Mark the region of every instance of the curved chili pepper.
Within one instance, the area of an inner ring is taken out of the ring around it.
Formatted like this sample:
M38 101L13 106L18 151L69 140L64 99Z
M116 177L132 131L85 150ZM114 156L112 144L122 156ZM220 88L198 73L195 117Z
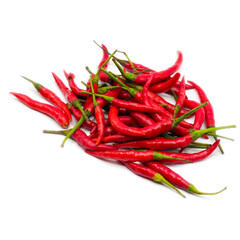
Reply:
M22 76L24 79L32 83L36 90L47 100L60 109L65 113L70 121L72 121L72 117L70 112L65 103L54 93L50 90L46 88L40 84L30 79L23 76Z
M166 132L170 130L172 125L172 121L170 120L168 120L161 122L156 123L153 125L142 128L132 127L130 127L121 122L118 117L118 108L117 108L114 106L113 105L110 109L109 114L109 119L112 126L115 130L126 135L128 135L138 137L143 137L149 138L160 135L161 133Z
M149 90L156 93L162 93L168 91L173 86L174 86L179 79L180 77L180 73L176 73L176 74L167 80L167 81L155 84L150 86Z
M97 151L97 150L101 151L116 150L116 147L109 145L99 143L101 144L96 145L96 143L89 138L83 130L77 129L72 135L71 137L84 149L93 151ZM72 129L67 129L69 130L61 131L53 131L45 130L42 132L47 133L56 134L67 135L70 131Z
M214 195L219 193L225 190L226 188L226 187L223 189L217 192L211 193L207 193L199 191L194 185L190 183L178 174L166 166L165 166L158 162L151 161L144 164L146 165L146 166L152 169L161 174L164 178L175 186L189 192L197 194L206 195Z
M167 69L159 72L152 72L148 74L142 74L136 75L132 73L125 73L116 61L116 60L113 59L113 61L116 65L120 71L123 76L128 80L133 82L137 84L142 84L142 85L146 83L151 76L152 78L152 84L155 84L167 79L178 70L182 63L183 59L182 53L179 50L178 52L178 57L174 65ZM175 84L174 82L173 86Z
M163 137L159 137L151 139L145 140L140 140L132 141L114 145L118 148L145 148L155 150L162 150L176 148L181 148L185 147L196 140L203 135L211 132L215 130L218 130L228 128L233 128L237 127L235 125L231 125L231 126L218 127L214 128L210 128L198 130L191 130L191 132L187 135L174 139L167 139Z
M182 107L184 103L185 97L185 79L183 76L181 83L179 92L177 101L176 102L174 109L174 113L173 118L175 118Z
M111 135L103 137L102 142L103 143L113 143L111 142L118 143L127 141L131 141L135 139L135 137L125 135L121 134L115 134ZM94 141L97 139L91 139Z
M191 81L188 81L197 91L201 101L202 103L205 99L206 100L209 102L208 106L205 106L204 108L205 114L206 124L208 128L212 128L215 127L215 123L214 112L213 108L206 94L200 86L195 83ZM219 147L219 148L222 153L224 153L223 149L222 148L220 144ZM218 137L214 136L214 139L217 140L217 138Z
M34 110L38 111L47 115L57 121L58 124L63 128L68 128L69 124L68 118L64 112L63 112L59 109L51 105L39 102L30 98L27 96L23 94L12 92L9 93L13 95L17 98L23 103L30 108Z
M156 182L159 182L172 188L182 196L185 198L185 196L170 183L160 174L153 170L153 169L143 166L142 165L130 162L126 162L128 163L124 163L125 166L133 172L138 175L152 180Z
M69 73L69 75L64 69L63 71L65 76L68 82L70 88L74 94L80 97L88 97L88 95L86 94L84 94L81 92L85 90L79 88L76 84L74 80L75 79L75 75L73 73Z

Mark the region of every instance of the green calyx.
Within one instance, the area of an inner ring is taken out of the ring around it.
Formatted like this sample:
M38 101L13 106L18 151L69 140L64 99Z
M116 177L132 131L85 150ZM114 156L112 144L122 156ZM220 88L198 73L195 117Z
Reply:
M37 91L41 91L40 90L43 86L40 84L36 82L35 82L32 80L26 77L22 76L21 77L30 82L31 82Z
M169 156L163 154L158 152L153 152L153 160L157 160L166 159L176 160L188 162L192 162L192 161L180 158L176 158Z
M79 109L84 117L86 119L84 120L89 120L87 115L83 109L79 100L75 99L77 100L75 100L72 102L72 106Z
M68 138L70 138L75 131L84 123L86 119L85 119L83 115L82 115L80 119L77 123L66 135L61 145L61 147L64 147L64 145ZM90 117L91 115L91 113L86 110L85 111L85 115L86 113L87 117Z
M210 133L214 131L219 130L230 128L236 128L236 125L228 125L230 126L225 126L219 127L209 128L198 130L190 129L189 131L191 136L194 142L196 140L203 135L206 134Z
M176 128L178 125L178 124L191 115L201 108L209 104L207 103L209 102L206 102L193 109L189 111L185 114L176 119L173 118L172 121L173 119L172 129Z
M128 80L132 82L134 82L136 79L136 75L132 73L130 73L124 72L122 68L114 58L113 61L116 66L122 75Z
M187 191L188 191L195 194L206 195L215 195L220 193L227 189L227 187L226 187L219 191L211 193L202 192L197 189L194 185L190 184L187 189Z
M160 174L158 173L156 173L152 179L156 182L163 183L163 184L168 186L174 190L178 193L183 197L185 198L185 195L184 195L169 182Z

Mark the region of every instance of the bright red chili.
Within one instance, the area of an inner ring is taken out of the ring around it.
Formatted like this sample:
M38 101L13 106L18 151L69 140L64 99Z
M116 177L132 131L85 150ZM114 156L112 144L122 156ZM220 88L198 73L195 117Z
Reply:
M32 79L27 78L22 76L23 78L32 83L36 90L47 100L60 109L65 113L70 121L72 121L72 117L70 112L65 103L54 93L50 90L46 88L40 84L31 80Z
M39 102L30 98L27 96L23 94L11 92L9 92L17 98L23 103L34 110L38 111L47 115L57 121L58 124L63 128L68 128L69 124L69 122L68 118L64 112L57 108L51 105Z

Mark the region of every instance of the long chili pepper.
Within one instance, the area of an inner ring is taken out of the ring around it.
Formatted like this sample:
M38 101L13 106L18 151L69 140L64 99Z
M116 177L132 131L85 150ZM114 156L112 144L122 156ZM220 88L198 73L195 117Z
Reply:
M188 160L191 162L197 162L206 158L210 155L211 155L213 151L217 148L220 142L220 140L216 140L211 146L204 150L196 153L190 153L192 154L187 153L169 152L164 152L158 151L158 153L164 154L167 156L174 157L182 159ZM158 161L162 163L163 164L176 164L183 163L183 161L175 160L162 159Z
M185 198L185 196L177 189L163 177L163 176L152 169L141 165L139 164L134 163L130 162L125 162L127 163L123 163L127 168L136 174L143 177L153 180L153 181L161 183L168 186L173 189L183 197Z
M174 109L174 113L173 118L175 118L182 107L184 103L185 97L185 78L183 77L181 82L179 94L178 93L178 98L175 105Z
M85 119L82 115L81 117L77 124L68 132L61 145L61 147L63 147L67 139L72 136L73 133L82 125L85 120ZM105 96L116 97L118 96L119 90L120 89L115 89L106 93ZM85 111L85 113L89 116L93 113L94 109L93 104L90 104ZM102 98L98 98L100 99L97 99L98 104L102 107L108 104L108 103L109 102Z
M70 121L72 121L72 117L70 112L65 103L54 93L50 90L46 88L40 84L26 77L22 76L24 79L32 83L36 90L47 100L60 109L65 113Z
M167 79L178 70L182 63L183 57L182 58L182 54L179 50L178 52L178 56L177 60L174 65L167 69L159 72L152 72L148 74L142 74L136 75L132 73L128 73L124 72L115 59L113 59L113 61L118 68L122 75L128 80L137 84L144 84L148 81L149 77L152 77L152 84L155 84Z
M91 76L90 79L91 89L93 94L92 96L93 100L93 104L94 108L95 116L97 122L98 136L96 143L97 146L101 141L104 135L105 124L104 119L104 114L101 107L99 105L94 94L94 91L93 84Z
M175 186L191 193L205 195L214 195L220 193L226 189L226 187L221 190L217 192L211 193L202 192L198 190L197 189L194 185L190 183L178 174L166 166L165 166L158 162L152 161L148 162L146 162L145 165L150 168L161 174L164 178Z
M118 143L122 142L131 141L135 139L135 137L125 135L121 134L115 134L111 135L103 137L102 142L103 143ZM94 141L97 139L91 139Z
M205 129L197 130L192 129L188 135L174 139L167 139L163 137L159 137L151 139L145 140L140 140L132 141L114 145L118 148L145 148L155 150L162 150L176 148L181 148L185 147L196 140L203 135L213 131L223 129L230 128L234 128L237 126L233 125L228 126L218 127L213 128L209 128Z
M166 160L170 161L172 160L176 160L185 162L185 161L189 162L189 161L182 158L176 158L169 156L165 155L165 153L161 153L150 150L144 151L139 151L131 150L125 151L115 150L97 151L93 151L85 150L85 152L89 154L98 158L104 159L115 160L123 162L144 162L153 160L157 160L157 161L166 159Z
M197 91L200 98L201 102L206 101L208 101L209 103L209 105L204 107L205 114L206 124L208 128L212 128L216 126L215 125L214 111L212 106L206 94L200 86L195 83L191 81L188 81L190 84L194 86L194 87ZM223 149L222 148L220 144L219 147L219 148L222 153L224 153ZM218 137L214 136L215 140L217 140L217 138ZM214 131L213 133L215 133Z
M75 79L75 75L73 73L69 73L69 75L64 69L63 71L65 76L68 82L70 88L74 94L80 97L86 97L89 95L85 94L82 93L83 89L80 89L76 84L74 80Z
M152 138L152 137L160 135L162 133L169 131L174 128L179 124L179 122L183 120L185 116L182 116L175 120L174 119L174 123L171 119L167 119L164 121L155 123L155 124L142 128L130 127L124 124L120 121L119 122L118 113L118 108L117 108L113 106L110 109L109 114L109 118L110 122L114 129L115 129L119 132L123 133L123 134L132 136L141 137ZM188 112L187 114L191 114L191 111L195 111L200 107L197 107L197 108ZM204 106L204 105L205 104L201 105Z
M13 95L17 98L23 103L27 106L32 109L40 112L43 113L56 120L59 125L63 128L68 128L69 124L69 120L66 114L58 108L54 106L36 101L23 94L12 92L9 93Z
M98 151L96 150L102 151L115 150L117 149L113 146L104 144L99 143L101 144L96 145L96 143L89 138L83 130L77 129L72 135L71 137L84 149L94 151ZM68 133L71 129L67 129L69 130L61 131L53 131L45 130L42 132L46 133L57 134L63 135L67 135Z
M148 81L146 83L143 88L142 94L143 98L143 103L148 106L152 106L151 102L148 95L148 90L150 86L152 81L152 77L150 77Z

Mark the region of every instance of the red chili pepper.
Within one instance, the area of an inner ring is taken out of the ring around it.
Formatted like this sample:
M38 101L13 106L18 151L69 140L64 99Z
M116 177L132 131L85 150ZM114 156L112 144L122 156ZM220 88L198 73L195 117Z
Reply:
M64 69L63 71L65 76L68 81L68 83L70 88L74 94L80 97L88 97L88 95L86 94L84 94L81 92L85 90L79 88L78 87L75 82L74 79L75 79L75 75L72 73L67 74L67 73Z
M179 50L178 52L178 56L177 60L174 65L167 69L159 72L152 72L148 74L141 74L137 75L130 73L125 73L116 61L116 60L113 59L113 61L116 65L124 77L128 80L136 83L137 84L142 84L142 85L146 83L151 76L152 78L152 84L155 84L167 79L178 70L182 63L183 57L182 58L182 54ZM174 82L173 86L175 84Z
M118 148L145 148L155 150L162 150L176 148L181 148L185 147L196 140L200 137L205 134L210 133L215 130L218 130L228 128L233 128L237 126L233 125L230 125L232 126L227 126L214 128L210 128L198 130L191 130L191 132L187 135L174 139L167 139L163 137L159 137L151 139L145 140L138 140L119 144L114 145Z
M141 125L145 127L151 125L155 124L156 122L152 119L143 113L135 112L130 112L130 115ZM127 125L130 125L128 124L124 123ZM120 117L119 118L120 120Z
M168 80L164 82L158 83L150 86L149 90L156 93L160 93L165 92L172 88L172 86L174 86L179 79L180 77L180 73L177 73Z
M32 83L36 90L47 100L60 109L65 113L70 121L72 121L72 117L70 112L65 103L54 93L50 90L46 88L40 84L30 79L23 76L22 76L23 78Z
M156 152L151 150L143 151L137 151L133 150L125 151L114 150L98 151L91 151L85 150L85 152L89 154L98 158L104 159L115 160L123 162L145 162L153 160L161 161L165 159L166 160L171 162L171 160L175 161L175 160L183 162L189 161L178 157L173 157L169 156L164 153Z
M56 120L61 127L64 128L68 128L69 124L68 118L67 118L66 114L59 109L51 105L39 102L34 100L23 94L11 92L9 93L13 95L17 98L23 103L34 110L38 111L47 115Z
M160 174L153 170L153 169L143 166L142 165L130 162L124 163L124 165L130 170L136 174L143 177L153 180L153 181L163 183L163 184L168 186L178 192L181 196L186 197L170 183Z
M197 91L200 98L201 102L205 101L205 100L209 102L208 106L205 106L204 108L205 114L206 124L208 128L212 128L215 127L215 123L214 112L213 108L206 94L200 86L195 83L191 81L188 81ZM219 148L222 153L224 153L223 149L222 148L220 144L219 147ZM217 140L217 138L218 137L214 136L215 140Z
M207 193L199 191L194 185L190 183L178 174L166 166L165 166L158 162L151 161L144 164L146 165L146 166L152 169L161 174L164 178L175 186L189 192L197 194L208 195L214 195L219 193L225 190L226 188L226 187L223 189L217 192L211 193Z
M127 141L131 141L135 139L135 137L133 137L121 134L113 134L115 135L111 135L103 137L102 142L103 143L109 143L113 142L118 143ZM91 139L94 141L97 139Z
M174 119L176 117L178 112L179 112L183 105L185 100L185 78L183 77L181 82L180 89L178 96L178 98L176 102L174 110L174 116L173 114Z
M117 149L113 146L108 145L99 143L101 144L96 145L96 143L89 138L83 130L77 129L72 135L71 137L84 149L94 151L98 151L96 150L102 151L115 150ZM47 133L56 134L67 135L70 131L72 129L67 129L69 130L61 131L53 131L45 130L42 132Z

